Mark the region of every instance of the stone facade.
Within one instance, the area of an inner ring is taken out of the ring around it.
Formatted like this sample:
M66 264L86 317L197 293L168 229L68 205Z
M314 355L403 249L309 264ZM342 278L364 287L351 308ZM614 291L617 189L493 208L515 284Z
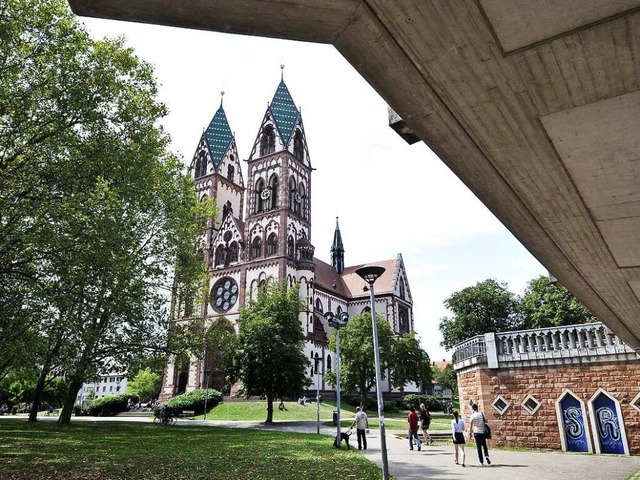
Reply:
M490 340L484 342L485 348L476 348L471 356L465 356L463 352L470 344L459 345L456 366L462 415L467 421L471 412L470 403L475 401L486 415L492 429L494 445L499 446L560 450L570 450L565 441L560 399L567 394L584 403L586 451L607 453L598 433L602 421L598 416L598 399L611 400L612 405L618 405L619 434L626 443L626 454L640 455L640 358L615 337L609 351L603 346L598 347L596 340L591 348L585 334L582 342L557 350L543 348L539 351L520 349L507 355L503 338L497 338L497 347L491 352L491 341L496 339L495 334L488 334ZM610 334L601 323L574 329L576 341L585 331L596 336ZM536 339L542 335L560 335L563 329L532 330ZM521 336L526 332L513 332Z
M324 316L327 312L352 316L370 311L370 297L364 281L356 272L361 265L346 266L345 253L337 218L333 244L327 248L331 255L331 264L317 258L311 236L312 200L312 168L300 109L295 104L285 83L282 79L264 115L250 154L246 162L248 171L246 184L242 174L240 156L222 103L200 138L190 168L200 199L213 198L219 208L218 215L210 220L203 251L210 275L205 296L194 303L191 299L174 299L175 310L171 315L177 323L200 322L208 329L221 322L223 327L237 331L241 308L257 296L258 289L267 282L275 281L298 284L301 303L307 307L300 314L300 323L305 336L304 352L309 361L309 397L319 390L325 398L331 398L334 390L324 377L336 364L335 352L329 347L329 339L333 330ZM400 335L414 330L413 301L402 256L398 254L395 258L367 263L382 267L385 271L375 283L376 313L387 321L395 334ZM185 354L168 360L164 374L162 399L205 386L222 390L225 385L224 372L216 366L214 352L206 352L203 358L190 358ZM384 394L394 393L387 376L381 385Z

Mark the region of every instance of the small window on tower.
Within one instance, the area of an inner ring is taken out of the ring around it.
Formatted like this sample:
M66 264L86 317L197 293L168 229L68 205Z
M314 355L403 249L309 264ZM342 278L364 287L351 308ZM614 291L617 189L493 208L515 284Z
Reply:
M295 134L294 139L294 156L296 156L299 160L303 160L304 150L304 145L303 141L302 132L298 129Z
M233 165L229 165L227 170L227 179L232 182L234 181L234 176L235 172L234 167ZM231 157L233 157L232 155Z
M269 198L265 195L266 190L265 189L264 181L261 177L256 183L255 192L255 199L254 197L255 204L255 208L254 213L261 213L264 209L264 201Z
M275 151L275 133L272 125L267 125L264 129L261 137L260 144L260 156L267 155Z
M287 253L288 257L293 258L294 258L295 252L294 241L292 236L289 236L287 242Z
M229 246L227 258L228 263L236 262L238 261L239 253L239 247L237 242L234 242Z
M277 252L277 235L273 233L269 236L267 243L267 256L271 256L276 254Z
M252 242L251 250L252 254L252 256L251 254L252 259L261 258L262 242L260 238L261 237L255 237Z
M216 249L215 254L215 264L216 266L220 266L224 264L224 256L225 258L224 251L224 247L223 245L219 245Z

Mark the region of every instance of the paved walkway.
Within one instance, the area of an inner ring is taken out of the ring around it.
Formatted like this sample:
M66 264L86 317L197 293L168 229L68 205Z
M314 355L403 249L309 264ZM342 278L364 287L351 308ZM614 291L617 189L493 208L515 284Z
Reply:
M421 452L409 450L405 432L387 431L387 447L390 473L400 480L429 479L439 480L462 479L467 478L477 480L623 480L640 477L630 477L635 473L640 471L640 457L577 454L553 452L521 452L501 450L490 450L492 466L480 466L478 460L474 443L466 443L466 468L454 464L453 445L440 445L424 446ZM176 425L186 427L193 425L292 431L306 433L316 433L317 425L315 421L280 422L269 425L253 421L217 421L181 420ZM368 435L368 450L362 453L371 461L381 464L381 455L379 430L371 429ZM153 420L149 417L74 417L73 421L130 421L149 422ZM321 425L320 434L335 436L337 429ZM351 446L356 443L355 435L351 435ZM51 416L42 419L56 421ZM332 440L328 439L328 447Z

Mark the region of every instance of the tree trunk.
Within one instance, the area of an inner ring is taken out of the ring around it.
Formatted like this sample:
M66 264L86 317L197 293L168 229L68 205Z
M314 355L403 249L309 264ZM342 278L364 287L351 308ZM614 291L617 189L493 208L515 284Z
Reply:
M361 410L366 412L367 389L363 388L361 390Z
M273 399L274 401L273 395L267 395L267 416L266 423L273 423Z
M83 379L77 376L73 376L70 383L68 392L61 412L57 422L58 426L65 426L70 424L71 417L77 396L77 392L81 387L83 383Z
M48 366L43 366L39 376L37 382L31 409L28 420L28 422L37 422L37 414L39 410L46 382L46 378L49 372Z

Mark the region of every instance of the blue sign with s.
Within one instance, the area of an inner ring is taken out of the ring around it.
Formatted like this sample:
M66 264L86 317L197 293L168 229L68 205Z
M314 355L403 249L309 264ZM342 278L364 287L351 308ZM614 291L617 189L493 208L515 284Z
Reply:
M588 434L585 427L585 419L580 401L571 394L568 394L561 400L560 405L562 414L564 434L566 441L567 451L580 452L589 452L589 447L587 437Z

